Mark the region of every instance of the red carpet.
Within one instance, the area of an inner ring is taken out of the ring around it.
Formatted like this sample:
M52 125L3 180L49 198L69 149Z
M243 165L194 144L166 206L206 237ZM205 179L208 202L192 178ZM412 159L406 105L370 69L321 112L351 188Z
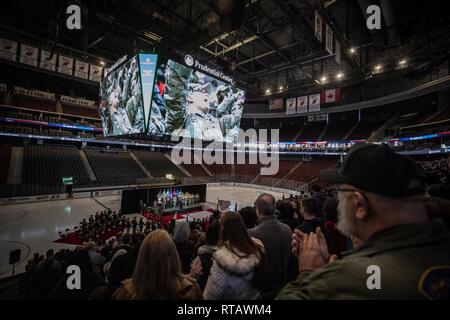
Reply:
M161 224L164 226L170 223L173 219L175 215L176 214L164 216L162 218L155 215L152 212L148 211L144 211L142 214L145 218ZM195 213L205 211L211 212L214 210L209 208L205 210L199 209L198 209L181 214L177 214L178 219L187 217L185 216L187 215L193 214Z
M55 241L53 242L58 243L62 243L76 245L82 245L83 243L81 239L79 237L79 233L80 231L75 232L77 233L73 233L67 236L62 238ZM100 238L101 240L105 241L110 238L117 235L120 232L125 228L120 227L105 232Z

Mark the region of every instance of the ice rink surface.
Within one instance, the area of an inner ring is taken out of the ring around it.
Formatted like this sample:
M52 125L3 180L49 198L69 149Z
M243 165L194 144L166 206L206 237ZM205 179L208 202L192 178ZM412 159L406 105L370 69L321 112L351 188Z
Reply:
M75 248L74 245L56 243L52 242L59 238L58 231L64 232L67 228L71 229L84 219L106 207L115 210L120 210L121 196L111 196L93 199L78 199L0 206L0 278L12 275L12 268L9 264L9 252L14 249L21 249L21 261L16 267L16 273L24 272L27 262L35 252L43 254L49 249ZM248 205L252 207L258 195L265 192L259 189L229 186L209 186L207 190L207 202L216 204L218 199L223 200L237 201L238 209ZM270 192L278 199L282 197L281 193Z

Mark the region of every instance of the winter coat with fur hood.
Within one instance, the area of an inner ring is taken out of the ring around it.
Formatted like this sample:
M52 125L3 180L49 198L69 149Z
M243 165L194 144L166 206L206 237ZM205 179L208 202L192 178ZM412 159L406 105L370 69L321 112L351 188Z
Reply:
M260 298L260 294L253 284L256 268L263 262L263 256L259 253L255 253L250 255L246 255L235 248L231 250L226 246L222 246L217 249L213 255L213 264L210 273L203 295L204 300L254 300ZM264 248L262 242L254 238L251 239L263 250L260 251L264 252Z

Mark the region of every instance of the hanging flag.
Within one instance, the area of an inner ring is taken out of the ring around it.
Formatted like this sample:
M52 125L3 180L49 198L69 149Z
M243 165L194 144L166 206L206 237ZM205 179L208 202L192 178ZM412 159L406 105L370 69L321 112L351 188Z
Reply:
M335 44L335 59L338 65L339 64L340 66L341 62L341 50L340 43L336 41Z
M270 110L277 109L282 109L283 105L283 98L277 98L275 99L271 99L269 102L269 108Z
M39 50L40 49L22 44L21 45L20 63L21 63L37 67L38 61L38 54Z
M2 38L0 38L0 58L12 61L16 61L16 56L18 44L17 42L12 41Z
M92 65L92 64L90 65L89 80L91 80L96 82L100 82L102 78L102 68L98 66Z
M73 70L74 60L71 58L65 56L59 55L58 72L63 73L68 75L72 75L73 74Z
M341 96L340 92L340 88L336 88L338 89L328 89L324 91L323 92L323 99L324 103L332 103L340 101L340 96Z
M318 12L316 10L315 12L315 35L317 39L321 42L322 42L322 19Z
M333 32L329 25L327 23L326 25L326 35L325 44L325 48L331 56L332 53L333 55Z
M309 112L320 111L320 106L321 100L320 98L321 94L319 93L317 94L315 94L309 95Z
M52 71L56 71L56 63L57 55L55 52L52 57L51 54L49 51L41 50L40 64L40 68Z
M302 97L297 97L297 113L306 113L308 109L308 96L300 96Z
M75 62L75 76L78 77L85 79L88 79L89 71L89 64L85 62L77 60Z
M286 114L295 114L296 112L296 98L291 98L286 100Z

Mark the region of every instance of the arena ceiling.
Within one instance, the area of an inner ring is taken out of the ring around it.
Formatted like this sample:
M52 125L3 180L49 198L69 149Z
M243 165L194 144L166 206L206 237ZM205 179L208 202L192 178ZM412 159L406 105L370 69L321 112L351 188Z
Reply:
M20 40L38 43L49 48L63 49L75 55L87 57L96 57L111 62L128 53L139 50L150 51L182 57L188 52L201 61L218 67L235 78L241 86L251 93L251 97L286 95L316 87L356 84L369 79L375 65L381 64L394 71L399 60L407 59L408 70L402 70L409 76L419 76L431 71L449 59L450 37L450 17L445 12L445 1L378 0L257 0L236 1L218 0L82 0L76 1L54 0L37 1L31 0L11 0L0 13L0 29L4 35ZM334 58L314 36L314 13L316 9L332 28L336 39L342 44L342 62L339 66ZM65 9L71 3L80 4L83 9L83 30L71 31L65 28ZM382 10L382 30L367 30L365 10L369 4L378 4ZM340 72L346 76L338 81L333 77ZM323 76L327 76L327 83L320 83ZM231 14L227 12L230 8L234 8Z

